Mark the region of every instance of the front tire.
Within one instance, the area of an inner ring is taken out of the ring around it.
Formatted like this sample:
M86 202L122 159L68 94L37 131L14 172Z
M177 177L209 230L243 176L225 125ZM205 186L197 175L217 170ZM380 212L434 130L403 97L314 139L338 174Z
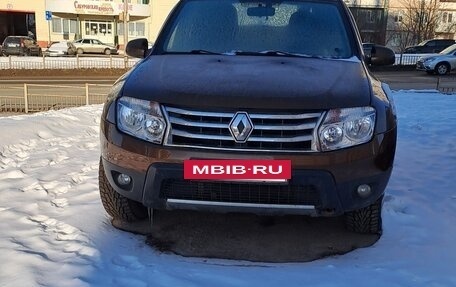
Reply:
M79 48L77 50L77 54L80 55L84 54L84 53L83 49Z
M446 63L438 63L435 68L435 72L439 75L445 75L449 73L450 71L450 66Z
M112 188L107 179L101 159L100 158L99 171L99 187L101 200L104 208L109 215L115 219L118 219L123 221L132 222L144 220L148 217L148 213L147 208L140 203L127 198L118 193Z
M347 229L354 232L368 234L382 234L382 223L381 214L383 195L377 201L370 205L364 208L349 212L345 213L345 224Z
M105 49L104 52L105 55L110 55L111 54L111 50L109 49Z

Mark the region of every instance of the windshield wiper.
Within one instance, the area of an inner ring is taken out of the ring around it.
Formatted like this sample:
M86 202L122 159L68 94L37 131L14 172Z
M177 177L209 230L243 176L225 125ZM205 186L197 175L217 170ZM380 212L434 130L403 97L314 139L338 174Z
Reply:
M227 54L241 55L245 55L250 56L248 55L257 56L264 56L262 55L269 56L277 56L296 57L314 58L318 58L320 57L303 54L299 54L286 52L275 50L268 50L264 51L257 52L247 51L233 51Z
M205 54L216 55L220 55L221 53L214 52L206 50L192 50L188 53L193 54Z

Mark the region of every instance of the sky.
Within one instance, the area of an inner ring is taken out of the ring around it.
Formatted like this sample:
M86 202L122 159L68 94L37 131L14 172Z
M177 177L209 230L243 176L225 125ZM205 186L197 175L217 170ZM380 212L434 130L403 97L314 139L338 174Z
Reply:
M144 236L123 232L113 228L101 204L98 193L99 125L102 106L98 105L0 118L0 286L280 286L422 286L431 287L456 286L456 187L456 95L446 95L435 92L395 91L394 97L397 108L399 125L397 153L392 176L386 191L383 212L384 235L373 246L305 263L268 263L186 257L158 251L146 244Z

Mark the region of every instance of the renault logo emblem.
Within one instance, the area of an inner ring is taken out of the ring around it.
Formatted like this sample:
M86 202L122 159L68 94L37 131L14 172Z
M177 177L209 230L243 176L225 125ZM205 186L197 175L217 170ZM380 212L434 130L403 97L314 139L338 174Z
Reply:
M229 129L236 143L245 143L252 132L253 130L253 125L249 116L246 112L237 112L231 121L229 125Z

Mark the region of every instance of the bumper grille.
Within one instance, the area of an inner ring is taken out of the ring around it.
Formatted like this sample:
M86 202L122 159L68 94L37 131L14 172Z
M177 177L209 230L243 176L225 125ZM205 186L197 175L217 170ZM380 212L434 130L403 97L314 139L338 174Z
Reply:
M307 205L318 206L320 203L319 195L316 187L312 185L279 185L269 184L247 183L214 182L202 181L189 181L170 179L162 181L160 198L172 199L193 200L220 202L242 203L261 204L277 204L300 205Z
M165 140L165 145L172 146L182 146L215 149L255 151L314 151L314 144L315 130L323 114L322 112L295 113L248 113L253 126L253 130L246 142L242 143L236 142L230 132L230 124L237 112L206 112L170 107L164 107L165 113L169 123L170 123Z

